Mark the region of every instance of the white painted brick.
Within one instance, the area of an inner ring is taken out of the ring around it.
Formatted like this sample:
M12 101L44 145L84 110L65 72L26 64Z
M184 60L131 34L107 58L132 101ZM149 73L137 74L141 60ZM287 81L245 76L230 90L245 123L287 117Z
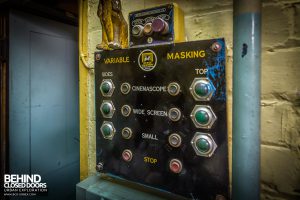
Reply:
M269 94L273 94L277 93L285 94L291 98L299 98L300 82L300 78L299 80L300 74L299 66L300 60L300 51L290 51L286 51L270 52L263 52L262 55L262 95Z
M200 0L202 1L196 0L172 0L174 1L166 0L154 0L148 1L150 0L145 0L145 7L147 8L154 7L160 5L167 4L173 2L178 4L180 8L184 11L185 15L185 16L201 13L201 9L202 11L209 10L213 10L217 8L218 7L226 6L230 6L232 5L232 1L230 0L221 0L217 1L207 0Z
M195 15L187 17L185 19L186 34L188 38L189 41L197 40L208 39L223 37L226 39L227 44L231 45L232 43L232 30L233 26L232 19L232 12L231 10L227 10L223 12L214 13L214 12L210 13Z
M269 5L262 8L262 46L265 47L271 47L275 45L278 45L278 43L283 43L288 39L289 33L288 17L284 12L283 8L279 5Z
M299 152L298 154L285 148L268 146L263 145L261 149L261 180L265 183L269 183L279 192L297 195L296 189L299 191L300 185L299 179L300 175L300 165Z
M300 19L299 21L300 17L300 3L296 4L295 5L295 9L294 24L294 36L300 38Z

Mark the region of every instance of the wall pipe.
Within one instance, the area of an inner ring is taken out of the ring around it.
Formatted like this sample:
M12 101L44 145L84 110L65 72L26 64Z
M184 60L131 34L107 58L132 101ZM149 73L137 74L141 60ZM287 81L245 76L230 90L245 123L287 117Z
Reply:
M233 130L232 180L232 200L260 200L260 97L261 75L261 0L234 0L233 48Z

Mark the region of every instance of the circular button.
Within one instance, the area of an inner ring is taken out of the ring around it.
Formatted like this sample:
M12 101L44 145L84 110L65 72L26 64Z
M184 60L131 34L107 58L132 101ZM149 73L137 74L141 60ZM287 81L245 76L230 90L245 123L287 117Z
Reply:
M143 26L139 25L135 25L134 27L133 25L132 31L132 35L136 37L141 37L143 34Z
M210 119L209 114L204 110L198 110L197 112L196 110L195 117L196 121L202 125L204 125L208 124L208 123Z
M129 162L131 161L133 156L131 151L129 149L125 149L122 154L122 157L124 161Z
M158 18L156 19L154 19L152 23L152 30L155 32L163 34L167 34L169 32L169 28L168 23L163 20L164 19Z
M108 94L110 91L112 87L111 83L109 82L103 82L101 85L101 91L106 94Z
M129 83L122 83L121 88L120 88L122 93L124 94L128 94L130 91L131 87Z
M168 139L169 143L172 147L179 147L181 145L182 141L181 136L179 134L175 133L174 133L170 135Z
M130 139L132 135L132 130L130 128L126 127L122 129L122 137L126 139Z
M149 23L145 24L145 25L143 30L145 35L151 35L153 31L152 28L152 23Z
M181 115L181 113L179 109L177 108L171 108L169 111L168 115L170 119L170 120L174 121L178 121L180 119Z
M123 107L122 105L121 111L122 115L126 117L128 117L130 115L131 111L131 107L128 105L124 105Z
M170 162L169 166L170 170L174 173L180 173L182 170L182 165L181 161L180 161L177 159L172 159Z
M210 152L211 146L208 140L203 138L199 138L196 142L196 146L199 151L205 153L207 153L209 150Z
M112 105L109 103L105 103L103 104L101 109L102 109L103 114L107 115L111 113L112 109Z
M173 96L176 96L180 91L180 87L178 83L172 82L174 83L171 83L169 84L167 89L169 94Z
M194 90L195 88L195 93L200 96L203 97L207 96L207 94L208 96L210 92L210 88L209 84L201 82L197 82L199 83L196 83L195 87Z
M101 129L102 129L102 132L105 137L110 137L112 135L113 129L111 125L110 124L106 124L104 125L103 125Z

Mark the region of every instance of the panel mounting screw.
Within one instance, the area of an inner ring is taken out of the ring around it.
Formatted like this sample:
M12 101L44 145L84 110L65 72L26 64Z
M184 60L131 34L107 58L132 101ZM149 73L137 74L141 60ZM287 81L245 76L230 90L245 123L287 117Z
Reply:
M211 47L212 51L217 52L218 52L222 49L222 45L220 43L216 42L214 43L213 43Z
M101 171L103 170L103 164L104 163L100 162L96 165L96 171L100 172Z

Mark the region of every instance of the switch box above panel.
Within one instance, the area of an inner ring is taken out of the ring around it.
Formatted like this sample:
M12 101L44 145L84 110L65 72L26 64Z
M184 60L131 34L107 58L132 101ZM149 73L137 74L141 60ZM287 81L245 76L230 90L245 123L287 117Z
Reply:
M185 40L184 21L184 16L182 11L177 4L173 3L171 4L163 5L161 6L133 12L129 13L129 38L130 40L129 47L161 44L177 42L182 42Z

